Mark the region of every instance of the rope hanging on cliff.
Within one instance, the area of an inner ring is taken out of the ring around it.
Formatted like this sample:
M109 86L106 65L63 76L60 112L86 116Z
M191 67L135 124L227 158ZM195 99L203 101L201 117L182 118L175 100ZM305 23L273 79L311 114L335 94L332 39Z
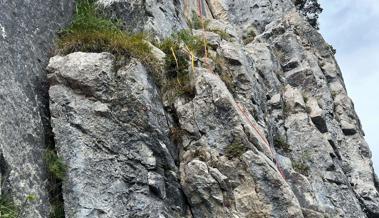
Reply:
M278 162L276 157L277 155L273 148L272 148L267 140L259 130L257 126L251 121L247 113L245 108L239 103L237 101L237 106L240 111L244 116L248 122L249 125L258 133L259 137L263 140L264 144L268 147L277 168L284 180L286 180L284 173L281 167Z

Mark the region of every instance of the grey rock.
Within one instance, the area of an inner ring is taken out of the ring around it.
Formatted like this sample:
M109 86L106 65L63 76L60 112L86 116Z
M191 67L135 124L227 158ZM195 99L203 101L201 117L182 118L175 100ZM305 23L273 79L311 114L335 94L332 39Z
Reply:
M67 178L64 182L63 190L66 216L74 217L180 217L186 213L186 206L176 177L171 175L175 175L178 170L175 165L176 151L168 137L169 129L165 113L156 88L144 67L137 61L132 59L128 64L116 72L114 70L115 58L109 53L82 53L78 52L62 57L58 56L51 59L48 67L49 73L52 122L58 153L67 165Z
M312 121L319 130L321 133L325 133L328 131L325 119L325 116L322 109L320 108L318 104L317 99L313 98L309 98L306 103L307 107L307 111L309 112L309 116L311 117Z
M102 10L106 13L108 17L115 19L120 19L124 21L124 28L136 32L144 31L147 32L152 32L158 38L162 38L170 36L175 31L187 27L184 16L178 16L175 8L182 8L182 3L178 1L166 1L150 0L146 1L134 0L98 0L97 3Z
M217 34L212 32L200 30L193 30L193 35L198 36L196 37L204 38L206 41L212 48L217 49L218 45L219 46L221 39L221 37Z
M351 217L375 217L379 215L379 203L378 182L372 167L371 154L353 104L346 91L341 73L331 48L317 31L317 16L321 9L316 1L310 0L219 0L195 1L173 0L166 1L150 0L98 0L97 4L107 17L121 19L126 30L147 32L159 41L182 29L190 26L187 22L200 6L208 24L206 30L191 30L196 35L205 38L209 44L209 56L218 60L209 60L197 56L196 69L191 68L189 85L193 86L194 94L175 97L174 104L162 103L163 89L159 91L147 69L136 59L125 60L121 67L113 55L106 53L75 53L51 58L48 69L51 120L58 154L67 166L67 175L62 185L66 217ZM36 194L39 200L26 206L25 217L46 217L49 210L47 183L42 157L49 131L49 122L46 109L48 102L45 69L48 57L42 53L47 50L54 32L67 20L72 4L47 2L17 3L6 1L0 21L0 44L2 67L0 97L5 103L0 105L1 184L1 193L11 192L19 204L29 192ZM154 57L162 64L167 54L152 45ZM11 19L13 9L19 15Z
M52 85L50 92L52 101L51 108L59 153L69 165L69 178L64 187L66 210L72 214L84 213L75 216L98 216L101 212L106 217L159 215L173 217L189 215L196 217L375 217L378 213L378 189L370 158L371 154L363 138L363 132L352 102L347 95L342 76L330 47L316 30L319 9L316 1L267 0L251 1L209 0L203 9L209 22L208 30L192 30L195 35L206 38L210 46L210 56L217 56L224 62L220 72L214 73L216 61L198 58L197 67L189 73L194 90L193 96L178 96L172 105L166 104L164 110L157 90L146 71L135 59L115 73L112 67L113 57L108 54L88 54L78 53L63 57L53 57L49 69L52 73L49 77ZM192 11L199 6L197 2L177 1L158 2L116 1L97 1L109 16L124 19L126 29L150 31L159 39L188 26L184 20L192 18ZM96 161L96 153L86 150L98 144L102 146L100 150L102 158L109 155L120 163L132 163L133 167L116 171L118 164L100 164L92 168L85 168L85 174L78 170L85 166L73 153L86 153L90 158L89 163ZM93 190L84 192L73 187L90 181L94 175L104 182L92 186ZM111 194L105 194L93 201L96 191L118 180ZM127 197L128 203L102 203L97 199L113 199L114 195ZM180 134L175 136L177 145L169 140L170 128L180 129ZM73 150L65 144L70 140L83 150ZM154 55L161 60L166 56L158 49L154 47ZM228 41L221 38L218 31L224 31L232 38ZM80 196L87 205L83 208L75 202ZM126 180L109 179L127 174ZM92 138L100 138L102 142L97 143L91 142ZM125 139L119 135L127 135L134 140ZM153 109L154 113L146 112L143 108Z
M56 32L68 22L71 16L73 7L73 0L61 0L53 1L49 0L21 1L3 0L0 4L0 122L0 170L1 186L0 195L10 195L17 205L21 206L21 217L33 218L48 217L50 211L49 192L52 188L49 182L46 168L43 157L46 147L51 143L51 131L49 126L48 97L47 93L48 87L45 69L53 47L53 39ZM25 201L28 194L36 197L35 201Z

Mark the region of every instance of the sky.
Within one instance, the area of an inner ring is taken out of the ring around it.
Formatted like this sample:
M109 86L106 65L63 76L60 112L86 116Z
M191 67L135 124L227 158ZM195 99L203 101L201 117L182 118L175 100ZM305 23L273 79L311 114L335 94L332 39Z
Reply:
M362 124L366 140L369 144L373 155L373 161L375 170L378 176L379 170L379 71L379 0L318 0L324 10L320 17L320 30L326 41L334 47L337 51L336 57L342 71L349 96L353 99L354 105Z

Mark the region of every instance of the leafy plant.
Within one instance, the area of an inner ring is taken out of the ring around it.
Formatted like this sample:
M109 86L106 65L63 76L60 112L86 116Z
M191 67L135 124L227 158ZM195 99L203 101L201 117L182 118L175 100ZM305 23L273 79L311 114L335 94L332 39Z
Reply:
M178 32L173 35L174 40L178 41L182 45L182 49L186 50L187 53L192 53L196 56L203 57L205 54L204 44L204 40L201 38L197 36L194 36L190 30L183 30Z
M165 61L165 71L167 75L168 78L171 79L177 77L181 75L186 75L188 72L189 65L187 59L187 54L183 51L180 48L180 41L175 38L171 37L164 40L159 46L162 51L166 54Z

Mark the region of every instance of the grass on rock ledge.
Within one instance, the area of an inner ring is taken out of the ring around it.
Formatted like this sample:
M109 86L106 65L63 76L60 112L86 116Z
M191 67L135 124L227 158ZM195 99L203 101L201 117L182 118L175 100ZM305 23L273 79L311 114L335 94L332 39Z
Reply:
M80 51L85 52L108 52L118 56L134 57L145 63L154 59L151 53L151 48L146 40L146 36L142 33L138 34L132 34L122 30L119 20L112 20L105 18L98 8L94 0L79 0L76 5L76 9L73 21L68 27L60 32L60 36L57 42L58 47L57 52L60 54L67 54Z

